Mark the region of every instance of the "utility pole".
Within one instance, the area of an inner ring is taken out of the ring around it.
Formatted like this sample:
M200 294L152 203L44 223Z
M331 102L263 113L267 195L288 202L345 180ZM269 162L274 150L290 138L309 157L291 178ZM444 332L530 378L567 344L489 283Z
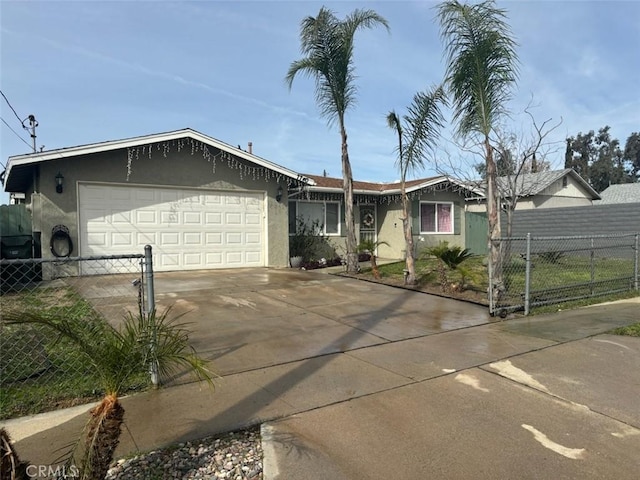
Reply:
M22 123L24 129L29 131L32 141L32 145L33 153L36 153L37 149L36 148L36 137L35 128L39 125L34 115L30 114ZM24 122L29 121L29 126L27 127Z

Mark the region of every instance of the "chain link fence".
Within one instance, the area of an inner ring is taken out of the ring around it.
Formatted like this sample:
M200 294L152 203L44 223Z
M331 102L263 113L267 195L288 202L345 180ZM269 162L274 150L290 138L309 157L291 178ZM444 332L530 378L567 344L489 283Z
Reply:
M501 275L490 272L489 284L500 286L498 294L490 295L490 313L495 314L505 314L511 311L523 310L527 315L533 307L618 293L639 289L639 234L611 236L572 236L534 237L529 234L525 237L497 238L502 256Z
M81 322L108 322L115 325L129 312L135 315L143 312L147 272L144 267L144 254L80 258L0 260L0 420L83 403L101 394L97 389L100 382L95 378L86 360L68 340L55 334L49 328L32 324L8 325L2 321L3 312L23 312L36 311L42 315L53 318L64 316L67 320Z

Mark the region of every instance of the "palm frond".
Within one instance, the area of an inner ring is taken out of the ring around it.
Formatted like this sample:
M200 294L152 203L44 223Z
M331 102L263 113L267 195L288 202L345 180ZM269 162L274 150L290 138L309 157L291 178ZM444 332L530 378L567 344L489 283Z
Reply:
M404 119L406 124L404 141L405 145L404 160L408 173L424 167L424 158L435 150L440 131L443 127L445 121L440 106L446 104L446 97L442 86L433 86L429 91L416 93Z
M388 25L385 19L372 10L355 10L344 21L340 21L331 10L323 6L316 17L307 17L302 20L300 31L300 49L304 57L292 63L284 79L290 89L296 76L300 74L315 79L315 99L322 116L326 118L331 126L337 119L343 119L346 111L354 104L357 91L353 61L353 45L356 31L361 28L372 28L380 23L388 29Z
M512 97L512 89L518 77L518 60L516 52L516 44L506 19L506 12L496 7L494 1L490 0L474 5L462 4L456 0L448 0L438 6L438 15L441 26L440 34L445 44L445 54L447 65L445 82L453 100L454 120L458 123L457 130L459 135L465 136L472 132L478 132L487 137L500 117L506 113L506 102Z

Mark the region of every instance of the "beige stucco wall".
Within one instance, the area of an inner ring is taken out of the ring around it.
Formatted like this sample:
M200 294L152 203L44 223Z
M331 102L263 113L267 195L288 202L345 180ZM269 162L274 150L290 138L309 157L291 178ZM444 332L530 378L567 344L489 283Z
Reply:
M249 174L222 159L215 161L207 161L200 152L191 153L191 148L179 152L173 147L164 157L162 151L153 150L151 158L142 154L132 160L130 176L127 180L127 151L123 149L70 159L53 160L39 164L39 193L31 195L31 203L34 231L42 231L43 258L52 258L49 248L51 230L55 225L62 224L68 227L75 246L71 256L77 256L79 251L78 238L78 206L77 189L78 182L90 181L128 185L146 185L160 187L180 187L217 190L242 190L268 192L265 208L266 242L266 265L273 267L284 267L288 265L287 206L285 201L278 203L275 198L279 183L274 177L265 180L264 176ZM56 193L54 178L59 171L64 177L64 191L60 194ZM280 183L286 193L286 178L281 178Z
M516 210L523 210L541 208L555 208L592 205L592 200L588 193L574 178L567 176L567 187L562 186L563 180L559 179L537 195L520 198L517 203ZM473 212L486 212L485 201L472 200L467 202L467 210Z
M452 246L458 246L465 247L465 240L464 235L465 229L464 206L464 199L458 193L445 191L423 193L420 197L412 202L412 210L411 214L413 218L419 217L419 201L442 202L453 202L456 210L455 218L459 223L455 234L420 234L416 228L413 229L414 248L418 256L426 248L436 245L442 241L447 241ZM402 219L402 207L400 201L378 206L378 217L379 227L378 240L385 241L390 245L381 245L378 250L379 257L386 258L400 259L405 257L405 244ZM417 225L414 220L411 225Z

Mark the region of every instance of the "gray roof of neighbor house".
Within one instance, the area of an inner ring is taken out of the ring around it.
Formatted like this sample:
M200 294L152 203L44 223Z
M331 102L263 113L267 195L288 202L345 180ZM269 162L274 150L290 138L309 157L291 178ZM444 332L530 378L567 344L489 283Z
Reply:
M633 203L640 203L640 183L630 183L628 184L621 184L611 185L600 193L601 200L594 201L594 204L610 204Z
M35 164L51 160L64 159L89 154L141 146L151 143L163 142L185 138L190 138L232 154L239 158L305 183L310 181L298 173L262 158L189 128L180 130L96 143L9 157L3 182L4 189L8 192L20 192L25 190L32 178L32 169Z
M600 195L576 172L572 169L565 169L518 175L514 189L519 197L524 197L537 195L541 193L555 182L566 176L569 176L576 180L583 188L592 200L599 199ZM509 182L509 177L504 176L497 178L498 188L506 194L512 193Z

